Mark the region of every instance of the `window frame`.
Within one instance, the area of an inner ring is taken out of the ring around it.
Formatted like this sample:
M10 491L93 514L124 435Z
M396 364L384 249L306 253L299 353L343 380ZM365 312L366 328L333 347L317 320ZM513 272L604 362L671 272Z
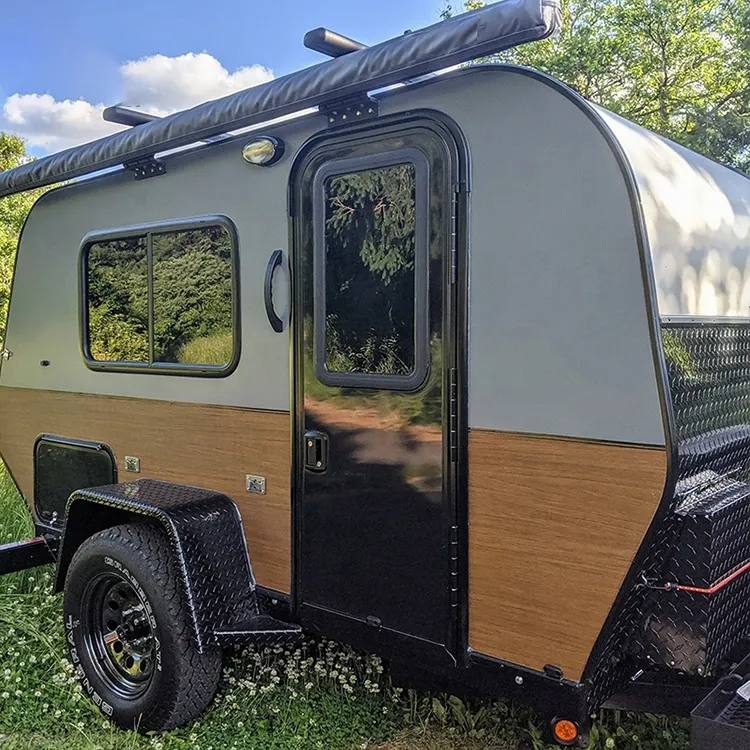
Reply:
M416 391L428 378L430 363L429 340L429 199L430 172L428 157L419 148L405 147L362 156L330 160L323 164L314 174L312 203L313 225L313 270L314 362L316 375L319 381L327 386L402 391ZM402 165L412 165L415 174L414 339L414 370L407 375L356 372L348 373L329 370L326 363L326 272L325 182L332 177Z
M141 374L174 375L200 377L227 377L238 367L241 351L240 288L239 242L236 226L227 216L217 214L172 220L160 221L90 232L82 240L79 251L79 295L80 343L83 359L88 368L95 371L118 372ZM219 226L229 234L231 259L232 319L233 349L230 361L223 365L208 365L159 362L153 361L154 350L153 337L154 315L152 235L209 228ZM148 320L149 362L131 362L112 360L95 360L91 353L90 344L88 289L88 269L89 249L94 244L114 240L124 239L146 235L146 252L148 264Z

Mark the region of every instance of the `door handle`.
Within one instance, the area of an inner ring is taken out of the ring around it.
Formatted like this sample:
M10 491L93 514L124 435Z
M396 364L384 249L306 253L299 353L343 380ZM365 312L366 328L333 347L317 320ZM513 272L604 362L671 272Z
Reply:
M283 250L277 249L272 253L267 265L264 282L264 299L267 316L270 324L273 330L278 333L282 331L284 326L283 320L276 314L273 302L273 284L274 274L277 268L281 265L283 258Z
M328 457L328 435L319 431L307 431L304 436L304 454L305 468L310 471L317 472L323 472L327 469Z

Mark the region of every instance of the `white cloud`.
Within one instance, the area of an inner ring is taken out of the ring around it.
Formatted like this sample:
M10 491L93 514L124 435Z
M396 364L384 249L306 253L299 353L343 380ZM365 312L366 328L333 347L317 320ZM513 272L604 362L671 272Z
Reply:
M274 76L270 70L259 65L241 68L231 74L212 56L204 52L199 54L190 53L177 57L158 55L125 64L120 69L124 86L122 99L124 104L139 107L152 113L162 115L191 107L208 100L215 99L269 80Z
M122 104L161 116L271 80L273 73L259 64L241 68L231 73L215 58L206 52L196 54L190 53L175 57L157 55L125 63L120 67L121 85L120 100ZM49 94L16 94L8 97L3 105L0 127L25 137L30 145L50 151L56 151L110 134L123 128L102 120L103 103L91 103L84 100L57 100Z

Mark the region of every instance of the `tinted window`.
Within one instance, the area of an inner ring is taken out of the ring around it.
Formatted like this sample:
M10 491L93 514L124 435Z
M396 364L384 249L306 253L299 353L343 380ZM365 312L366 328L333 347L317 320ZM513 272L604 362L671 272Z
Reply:
M226 365L231 359L234 345L232 323L232 249L229 233L222 227L210 227L176 232L154 234L152 238L154 314L154 361L187 364Z
M234 327L234 248L231 234L224 225L181 226L167 232L156 228L131 237L102 240L90 244L85 253L86 267L88 327L88 354L93 361L151 366L183 368L221 368L232 362L236 346Z
M399 164L331 176L324 181L325 219L324 230L325 306L324 338L325 368L328 372L407 376L415 371L415 334L416 170L412 164Z
M147 236L143 236L99 242L89 245L87 271L89 338L90 356L98 361L149 362L148 309L148 279Z

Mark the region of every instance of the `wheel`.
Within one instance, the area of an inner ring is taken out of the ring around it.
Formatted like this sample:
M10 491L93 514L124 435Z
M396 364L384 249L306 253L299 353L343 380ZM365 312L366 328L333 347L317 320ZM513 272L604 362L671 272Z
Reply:
M127 524L107 529L92 536L81 545L73 557L66 578L64 597L64 619L70 656L84 691L105 714L122 727L142 731L164 731L186 723L200 715L214 697L221 671L222 652L216 647L199 653L192 640L192 626L166 536L160 529L148 524Z

